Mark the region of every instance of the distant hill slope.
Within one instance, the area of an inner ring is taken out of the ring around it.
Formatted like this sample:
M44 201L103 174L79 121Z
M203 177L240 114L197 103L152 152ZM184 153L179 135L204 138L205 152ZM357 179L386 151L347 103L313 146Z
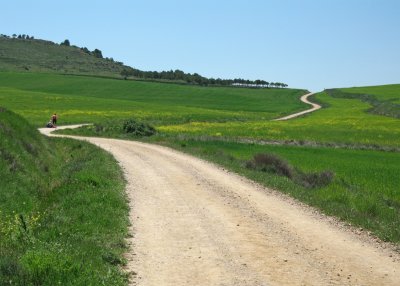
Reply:
M23 35L16 36L15 34L11 37L6 35L0 34L0 71L26 71L86 75L116 77L128 79L164 82L171 82L205 86L231 86L253 88L283 88L289 86L281 82L269 82L260 79L252 80L240 78L232 79L210 78L202 76L197 73L186 73L180 70L158 71L143 71L129 66L125 66L122 62L115 61L111 58L103 58L101 51L97 49L90 51L86 48L71 46L69 40L65 40L62 44L57 44L50 41L35 39L29 36Z
M126 68L122 63L113 61L112 59L99 58L94 55L89 53L78 47L72 46L59 45L49 41L33 39L24 39L0 37L0 71L24 71L65 73L72 74L81 74L107 76L120 76L121 71Z
M350 88L334 89L329 89L325 91L332 96L338 98L351 98L359 99L373 106L367 111L373 114L376 114L396 118L400 118L400 84L394 84L390 85L375 86L359 87Z

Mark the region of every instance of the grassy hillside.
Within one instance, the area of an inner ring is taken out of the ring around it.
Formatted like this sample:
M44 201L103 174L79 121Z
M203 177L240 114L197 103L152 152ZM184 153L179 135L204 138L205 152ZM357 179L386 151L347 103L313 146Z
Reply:
M112 156L89 144L65 139L48 139L43 136L23 118L0 107L0 285L124 285L126 280L119 267L123 261L121 255L124 250L124 240L127 230L127 205L123 191L124 183L121 172Z
M368 112L372 114L376 114L396 118L400 118L400 85L384 85L386 86L364 87L341 89L331 89L325 91L331 96L337 98L358 99L369 104L370 106Z
M39 40L31 40L0 37L0 71L22 71L45 72L50 72L74 74L84 74L108 76L114 76L119 77L124 67L121 63L114 62L114 61L96 57L86 53L79 48L71 46L62 46L49 41Z
M371 95L382 101L391 101L394 103L400 104L400 84L393 84L391 85L375 86L363 87L359 87L349 88L339 89L341 90L348 93L365 94Z
M172 124L183 123L195 121L206 122L225 122L269 119L285 114L307 108L305 104L301 103L298 99L305 91L292 89L252 89L221 87L204 87L185 85L145 82L116 80L77 76L67 76L50 74L18 73L0 73L0 99L3 105L30 119L32 123L38 126L42 126L53 112L59 113L61 122L66 123L97 122L110 119L126 118L132 116L150 121L159 125L167 123Z
M287 84L279 82L269 82L259 79L256 80L209 78L202 76L197 73L186 73L180 70L156 71L144 71L124 65L120 62L116 62L111 58L103 58L102 52L97 49L90 51L85 47L81 48L71 45L67 39L60 45L50 41L34 39L30 36L22 35L11 37L6 35L0 34L0 71L48 72L52 73L73 74L111 77L138 80L187 84L205 86L230 86L234 84L242 86L262 88L269 87L287 87Z

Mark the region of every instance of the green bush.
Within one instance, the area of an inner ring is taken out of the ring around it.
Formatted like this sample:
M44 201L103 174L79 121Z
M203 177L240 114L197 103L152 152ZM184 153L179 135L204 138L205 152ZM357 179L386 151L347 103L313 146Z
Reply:
M123 124L123 130L127 133L129 133L138 136L150 136L155 134L156 132L155 128L147 123L139 122L134 119L128 119L130 120L126 120Z

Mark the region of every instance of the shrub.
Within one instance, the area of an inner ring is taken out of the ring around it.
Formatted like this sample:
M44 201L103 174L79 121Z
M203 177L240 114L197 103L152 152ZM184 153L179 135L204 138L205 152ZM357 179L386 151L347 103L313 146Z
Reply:
M256 154L253 159L254 160L246 162L246 167L252 169L259 170L265 172L270 172L285 176L289 178L293 178L294 171L292 167L284 160L275 155L271 154Z
M281 158L273 154L256 154L252 160L246 162L246 168L255 170L259 171L272 173L287 177L296 183L306 188L313 188L322 187L326 186L332 182L334 178L334 173L330 171L326 171L310 173L305 173L299 170L297 170L293 167L287 162Z
M132 135L139 136L151 136L155 134L156 132L155 128L147 123L139 122L133 119L128 119L130 120L126 120L123 124L123 130L127 133L134 134Z
M334 177L334 173L330 171L323 171L319 173L315 173L305 174L301 173L300 180L300 182L304 187L309 188L323 187L328 185L332 182Z

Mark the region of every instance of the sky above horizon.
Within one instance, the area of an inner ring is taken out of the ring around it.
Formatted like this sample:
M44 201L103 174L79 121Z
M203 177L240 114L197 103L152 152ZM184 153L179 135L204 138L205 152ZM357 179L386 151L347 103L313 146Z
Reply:
M184 0L150 0L146 1L128 0L98 1L3 0L1 5L0 34L25 34L59 43L67 38L74 45L91 49L99 48L105 57L111 57L128 65L143 70L181 70L192 73L196 72L206 77L258 79L275 82L283 82L294 88L301 88L317 91L327 88L374 85L400 83L400 0L246 0L213 0L192 1Z

